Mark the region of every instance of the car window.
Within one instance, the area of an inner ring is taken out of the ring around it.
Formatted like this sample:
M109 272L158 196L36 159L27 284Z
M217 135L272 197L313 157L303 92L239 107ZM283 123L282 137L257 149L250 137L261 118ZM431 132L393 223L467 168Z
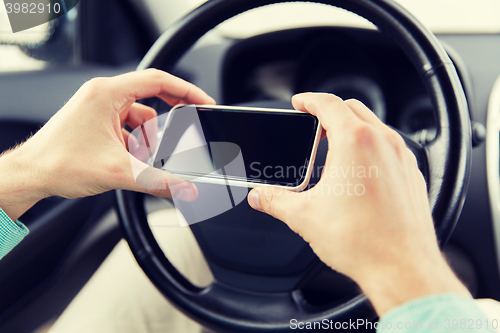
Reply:
M0 72L13 72L39 70L50 67L73 64L77 61L76 42L76 21L78 14L78 8L76 7L69 11L67 14L49 22L29 29L13 33L10 24L6 8L4 5L5 0L0 0Z

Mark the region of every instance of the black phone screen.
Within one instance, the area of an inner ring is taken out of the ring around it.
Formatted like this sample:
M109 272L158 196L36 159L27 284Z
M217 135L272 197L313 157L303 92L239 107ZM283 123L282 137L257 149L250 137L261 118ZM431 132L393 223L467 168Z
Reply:
M176 173L241 180L249 182L286 186L297 186L303 182L307 172L307 167L313 151L318 125L317 117L307 113L296 113L223 109L215 109L203 107L187 106L175 109L169 117L167 125L154 161L154 166Z

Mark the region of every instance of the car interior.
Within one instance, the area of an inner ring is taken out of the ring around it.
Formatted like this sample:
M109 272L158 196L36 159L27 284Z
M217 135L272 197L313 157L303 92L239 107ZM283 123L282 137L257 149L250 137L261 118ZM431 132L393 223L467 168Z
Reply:
M273 3L285 1L227 1L82 0L66 14L25 34L6 33L7 15L0 9L0 75L0 153L29 138L64 105L82 84L94 77L110 76L151 67L165 70L202 88L220 104L291 109L290 97L299 92L329 92L346 99L356 98L370 108L382 121L398 131L417 154L430 153L418 160L433 186L429 191L439 240L448 263L475 298L500 299L500 27L493 15L500 6L492 1L445 1L446 6L432 1L353 0L319 1L324 3ZM0 332L43 332L58 318L121 239L126 238L142 269L164 296L193 319L214 332L285 332L292 313L314 321L324 317L346 320L364 317L376 322L375 313L355 283L321 263L307 244L280 221L251 210L245 200L230 211L190 227L217 282L205 298L196 296L202 291L184 280L162 253L148 225L147 215L162 209L174 209L168 200L114 190L94 197L71 199L53 197L42 200L20 218L31 233L0 262ZM423 73L416 55L440 54L441 47L452 62ZM411 50L387 22L395 22L400 31L428 37ZM430 87L431 79L456 76L459 80L453 91L440 83ZM156 98L141 101L164 115L171 106ZM443 155L425 150L450 131ZM324 139L318 149L315 165L323 165L328 145ZM392 18L372 23L360 16L382 17L382 11ZM145 255L139 254L147 246L153 250ZM318 182L320 175L312 175L311 184ZM432 169L447 165L442 174ZM373 8L361 4L373 2ZM445 106L435 104L442 100Z

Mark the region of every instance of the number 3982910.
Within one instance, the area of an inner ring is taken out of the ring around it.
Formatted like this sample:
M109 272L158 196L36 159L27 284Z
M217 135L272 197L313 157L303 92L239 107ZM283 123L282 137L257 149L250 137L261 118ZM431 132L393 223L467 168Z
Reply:
M6 9L8 14L13 13L33 14L52 13L59 13L61 9L61 5L58 3L49 4L39 3L5 3Z

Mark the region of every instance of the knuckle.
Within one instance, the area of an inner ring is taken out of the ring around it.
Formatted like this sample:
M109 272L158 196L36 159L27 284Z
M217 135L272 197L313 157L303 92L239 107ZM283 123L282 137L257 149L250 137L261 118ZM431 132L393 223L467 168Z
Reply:
M156 192L161 193L163 190L170 189L166 184L164 179L158 177L154 177L156 178L151 179L149 185L148 190L149 188L152 192Z
M153 74L162 72L156 68L148 68L146 69L145 70L145 71Z
M102 90L105 85L105 83L107 79L102 77L98 77L90 80L85 83L84 86L88 92L93 93L97 93Z
M135 180L136 185L140 188L151 192L156 195L156 194L160 194L167 189L167 184L165 179L162 173L156 171L160 169L155 169L151 167L148 167L139 174Z
M149 194L156 197L160 197L164 196L165 191L162 189L155 187L147 189L146 189L148 193Z
M344 102L350 107L364 107L365 105L363 103L356 99L349 99Z
M328 104L340 103L344 103L344 101L339 97L333 94L329 93L322 93L321 95L322 101L323 103Z
M121 179L125 178L126 174L126 173L123 167L120 165L116 163L111 163L106 167L108 174L114 175L120 179Z
M341 102L344 100L338 96L334 94L330 93L323 93L322 96L329 101L334 101Z
M317 100L314 97L310 96L306 96L308 97L304 99L304 108L307 110L313 110L315 109L317 104Z
M418 161L414 153L408 148L406 148L406 156L410 163L416 165L414 166L418 166Z
M154 68L149 68L144 71L146 72L150 75L157 79L162 79L164 75L166 73L158 69Z
M266 212L274 217L278 218L283 218L281 215L282 212L280 208L280 199L283 193L283 189L279 188L276 188L267 188L264 192L263 199L265 200L261 200L261 204L263 208Z
M401 135L400 135L395 131L391 129L388 130L387 136L392 145L399 151L401 151L401 152L408 149L404 140Z
M362 124L357 124L353 129L353 133L352 133L355 144L359 146L372 146L376 139L376 133L374 127L366 123L360 123Z
M116 188L121 188L125 184L129 183L131 180L131 176L129 172L121 165L113 162L110 162L103 164L102 169L107 176L108 179L114 184Z
M275 216L276 212L276 208L275 205L276 201L276 197L274 193L270 191L265 191L265 195L264 196L265 198L264 203L262 203L265 210L265 211L269 213L270 215Z
M304 102L304 106L308 109L320 106L326 104L336 103L343 102L343 100L339 97L335 95L328 93L316 93L308 95L308 99L307 97Z

